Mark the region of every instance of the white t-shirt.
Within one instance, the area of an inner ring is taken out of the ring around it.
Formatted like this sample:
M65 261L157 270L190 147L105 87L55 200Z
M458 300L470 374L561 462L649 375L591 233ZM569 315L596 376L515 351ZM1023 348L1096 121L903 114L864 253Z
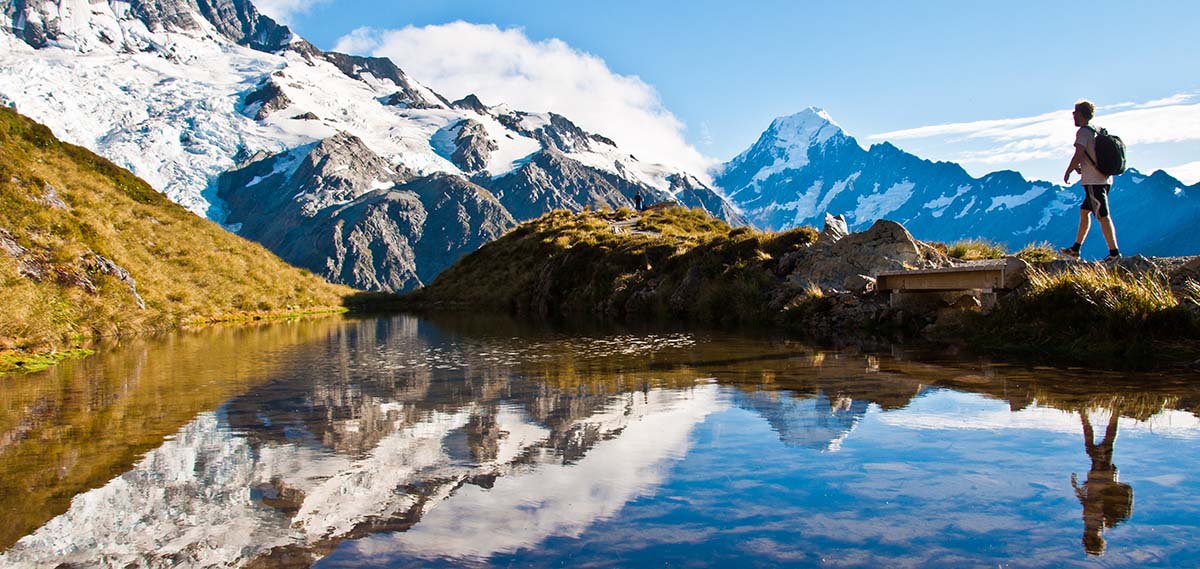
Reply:
M1096 155L1095 148L1097 135L1095 131L1090 127L1085 126L1078 129L1076 137L1075 145L1083 148L1090 160L1084 159L1082 163L1081 176L1083 185L1112 185L1112 178L1103 174L1095 167L1094 163Z

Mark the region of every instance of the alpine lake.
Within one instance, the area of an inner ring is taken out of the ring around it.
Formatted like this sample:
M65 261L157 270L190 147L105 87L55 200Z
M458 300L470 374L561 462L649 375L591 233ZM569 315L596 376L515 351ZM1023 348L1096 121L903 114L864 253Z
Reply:
M525 324L491 316L339 316L199 330L127 341L43 372L0 379L0 567L641 567L1095 567L1200 567L1200 376L1193 372L1124 373L1014 365L890 346L818 347L781 334L659 329L591 329Z

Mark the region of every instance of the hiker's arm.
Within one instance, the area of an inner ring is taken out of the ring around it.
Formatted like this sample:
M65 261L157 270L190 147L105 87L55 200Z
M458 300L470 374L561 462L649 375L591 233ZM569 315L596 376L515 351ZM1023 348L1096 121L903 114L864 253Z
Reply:
M1070 183L1069 179L1071 172L1080 172L1082 164L1085 158L1085 151L1083 147L1077 144L1074 148L1075 150L1074 154L1069 163L1063 179L1065 183Z

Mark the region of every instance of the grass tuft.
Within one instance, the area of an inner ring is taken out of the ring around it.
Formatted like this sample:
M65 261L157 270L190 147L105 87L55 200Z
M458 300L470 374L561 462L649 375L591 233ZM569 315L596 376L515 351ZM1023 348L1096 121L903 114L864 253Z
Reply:
M956 242L946 247L945 254L950 257L967 261L977 260L996 259L1003 258L1006 254L1005 248L1002 245L979 239L969 239Z
M1052 261L1059 258L1055 248L1048 242L1029 243L1015 254L1016 257L1030 263L1040 263Z

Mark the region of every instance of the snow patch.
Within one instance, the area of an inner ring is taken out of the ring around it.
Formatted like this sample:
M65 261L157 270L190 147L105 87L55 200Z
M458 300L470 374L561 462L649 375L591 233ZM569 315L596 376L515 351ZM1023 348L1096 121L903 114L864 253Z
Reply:
M829 191L819 203L815 211L819 214L827 211L829 206L836 197L846 189L852 185L861 175L863 171L858 171L846 178L833 184Z
M853 215L856 224L861 224L868 221L875 221L898 209L913 195L915 183L905 180L895 184L883 193L878 193L879 185L875 184L872 194L859 197Z
M923 208L933 210L930 215L935 218L940 218L951 204L960 197L972 189L972 185L961 185L956 188L955 194L951 196L943 195L924 204Z
M955 216L955 219L960 219L968 214L976 202L976 197L972 196L961 212Z
M1003 207L1010 210L1021 205L1023 205L1044 194L1050 188L1046 186L1037 186L1035 185L1025 192L1018 195L999 196L993 197L991 205L984 212L990 212L1000 207Z

